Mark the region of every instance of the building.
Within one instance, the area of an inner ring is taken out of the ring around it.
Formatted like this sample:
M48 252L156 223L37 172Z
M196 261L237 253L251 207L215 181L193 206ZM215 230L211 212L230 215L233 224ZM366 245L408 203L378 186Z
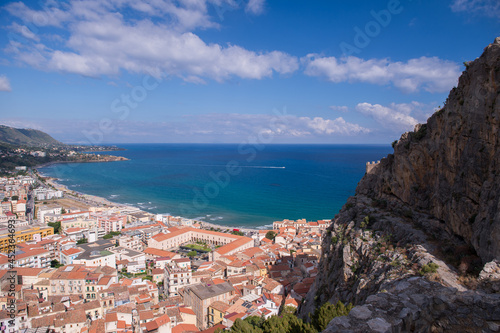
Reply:
M40 201L44 200L48 200L56 198L62 198L64 193L60 190L54 190L47 188L42 187L33 190L33 193L36 199Z
M111 232L119 232L123 229L126 222L126 216L124 215L113 215L111 216L98 216L99 228L105 229L104 230L106 234L107 234Z
M109 266L116 269L116 257L115 253L109 251L115 247L110 241L106 240L99 240L93 243L79 244L79 247L85 251L73 260L73 264L79 264L91 267L102 266Z
M89 218L85 218L75 217L77 218L73 218L63 219L61 221L61 228L64 232L67 229L71 228L71 229L75 228L92 229L97 229L98 225L98 221L95 219Z
M214 301L208 308L208 326L211 327L223 322L224 316L226 315L226 311L230 308L229 304L221 301Z
M184 288L192 283L192 272L190 266L184 266L180 265L174 261L171 261L166 267L165 271L164 280L165 291L168 291L168 296L175 296L179 295L179 289Z
M196 314L197 322L196 326L200 329L205 329L208 325L208 308L214 301L227 301L234 294L235 290L228 282L213 285L199 284L186 287L184 291L184 301L185 305L191 307Z
M140 237L133 236L135 237L127 236L122 236L118 238L118 242L119 246L130 249L135 251L139 251L139 252L143 251L145 246Z
M146 257L144 253L136 251L126 248L118 246L120 247L111 248L110 251L114 253L117 261L128 260L127 271L129 273L143 273L146 269Z
M77 247L73 248L71 248L66 250L62 250L60 253L60 257L59 262L63 265L69 265L73 264L73 260L78 257L78 256L84 252L83 250Z
M51 262L50 252L42 248L38 248L32 249L27 248L25 249L17 250L15 253L14 262L10 261L8 255L4 254L0 254L0 267L4 269L9 269L9 266L13 264L14 267L24 268L45 268L50 267L50 260Z
M200 241L213 246L221 246L212 252L212 260L216 260L222 256L226 255L230 255L243 250L253 247L254 241L252 238L230 234L192 228L191 227L179 228L168 228L166 233L160 233L152 237L148 242L149 247L165 250L173 249L185 243Z
M43 239L43 238L54 234L54 228L47 226L34 225L30 226L16 226L16 230L13 238L6 227L0 229L0 252L7 252L8 250L9 240L12 238L16 240L16 243L22 243L34 240L35 239Z

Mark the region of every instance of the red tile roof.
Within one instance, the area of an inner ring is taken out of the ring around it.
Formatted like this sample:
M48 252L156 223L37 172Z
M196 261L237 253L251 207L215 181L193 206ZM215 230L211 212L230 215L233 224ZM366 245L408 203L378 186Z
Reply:
M172 333L176 333L191 332L199 332L198 328L194 325L190 324L179 324L172 328Z
M182 313L193 315L196 315L192 309L184 307L180 307L179 310Z

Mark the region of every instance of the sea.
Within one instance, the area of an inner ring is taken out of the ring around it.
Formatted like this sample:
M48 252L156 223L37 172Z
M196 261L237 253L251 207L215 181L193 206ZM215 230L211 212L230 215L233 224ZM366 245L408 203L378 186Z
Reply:
M338 213L348 197L354 195L357 184L365 173L367 161L378 161L393 151L390 145L308 145L277 144L271 145L203 144L118 144L126 150L100 153L127 157L128 161L97 163L54 164L38 169L41 174L59 179L60 183L77 192L99 196L114 202L131 205L152 213L181 216L232 227L269 228L273 221L287 219L330 220Z

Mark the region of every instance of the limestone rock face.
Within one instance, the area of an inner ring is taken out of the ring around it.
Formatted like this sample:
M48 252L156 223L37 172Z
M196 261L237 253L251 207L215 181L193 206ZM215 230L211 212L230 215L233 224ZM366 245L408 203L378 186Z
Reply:
M419 277L414 277L393 282L386 285L385 291L369 297L364 305L354 307L348 316L335 318L330 322L324 332L357 332L361 333L374 332L452 332L500 332L500 294L481 294L470 291L458 292L455 288L443 287L440 283L431 282Z
M307 320L309 314L324 303L340 301L357 305L349 316L334 319L326 330L330 332L361 332L460 331L461 325L474 325L470 331L500 331L500 318L496 307L500 304L497 295L500 289L500 152L500 36L485 49L481 57L467 64L457 87L453 88L443 108L430 117L427 123L416 126L415 131L403 134L394 147L395 151L370 169L360 182L353 197L349 198L326 232L323 242L318 276L299 309L299 316ZM477 290L470 290L459 273L478 271L487 263L476 282Z
M461 237L474 247L484 263L500 257L500 48L500 37L485 49L481 57L467 64L467 68L459 79L458 87L452 89L444 107L429 118L427 124L418 126L415 132L405 133L395 146L395 153L384 159L365 176L359 185L356 193L378 197L398 199L417 210L427 212L444 222L442 227Z

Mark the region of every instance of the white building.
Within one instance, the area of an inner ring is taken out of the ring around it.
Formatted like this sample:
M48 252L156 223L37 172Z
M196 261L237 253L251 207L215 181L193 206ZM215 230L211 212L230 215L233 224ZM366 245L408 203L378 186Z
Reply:
M172 260L166 267L164 282L165 289L168 293L169 296L175 296L179 295L178 291L179 289L192 284L192 273L191 268L181 267L176 263Z

